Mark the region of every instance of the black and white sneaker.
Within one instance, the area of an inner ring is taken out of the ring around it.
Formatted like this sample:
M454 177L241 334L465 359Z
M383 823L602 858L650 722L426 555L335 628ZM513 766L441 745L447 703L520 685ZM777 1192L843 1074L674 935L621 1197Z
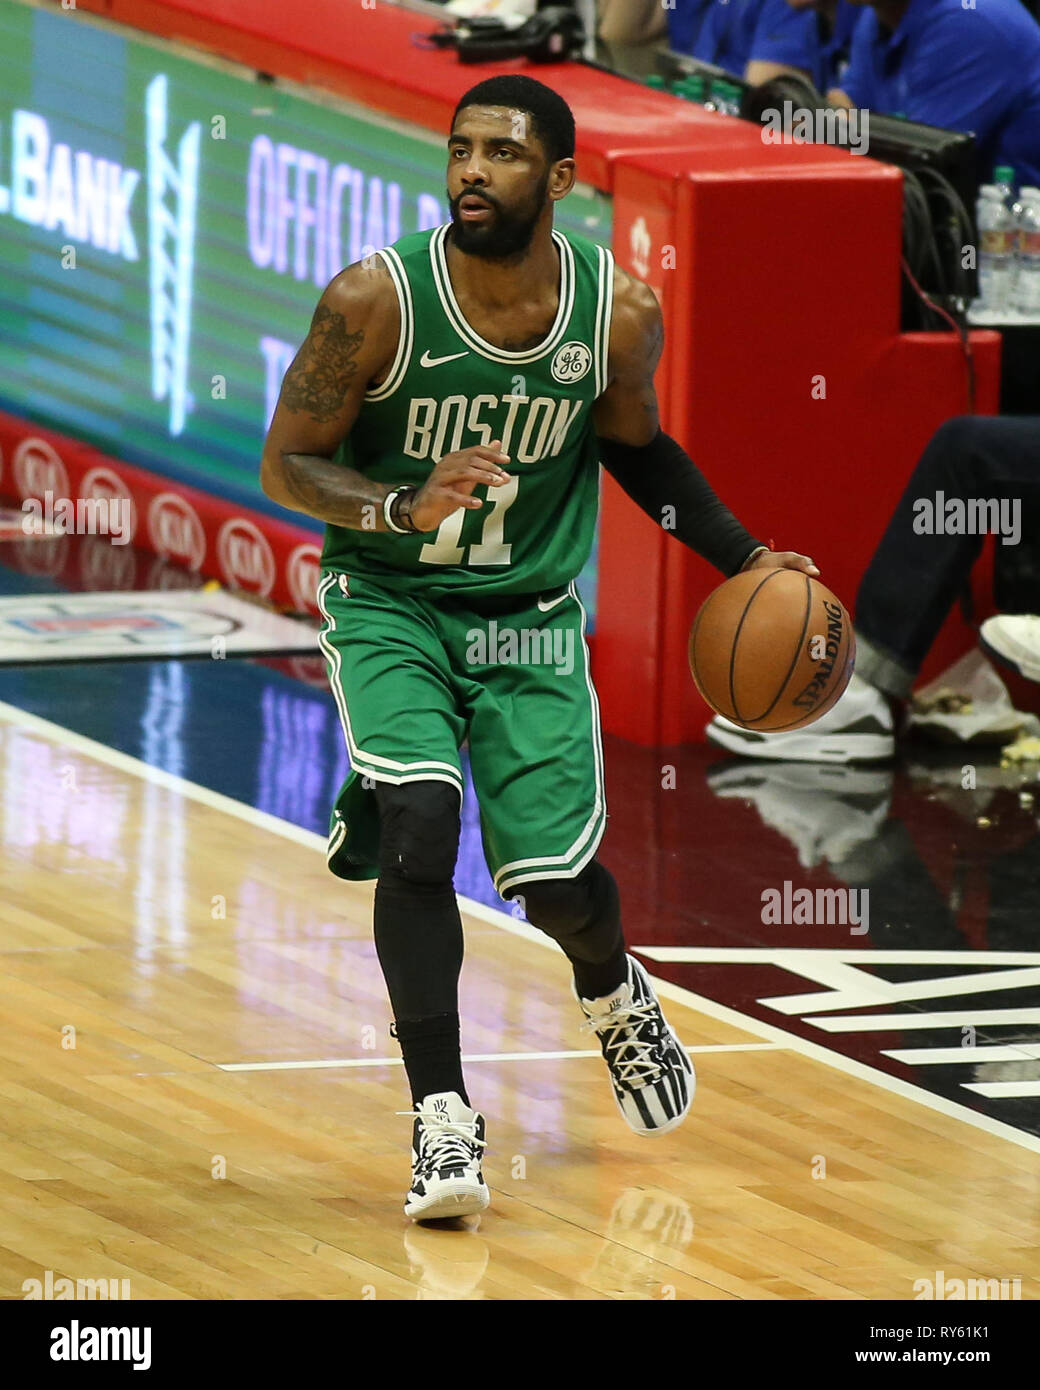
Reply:
M831 708L811 724L801 729L784 732L760 732L746 729L717 714L704 730L709 741L743 757L793 762L797 761L842 763L889 760L895 755L895 743L892 714L887 702L878 691L854 673L847 689Z
M635 958L628 956L629 979L609 997L589 1001L577 997L587 1019L582 1030L596 1032L609 1070L616 1103L624 1119L636 1133L649 1136L663 1134L679 1126L690 1109L696 1085L694 1066L678 1038L666 1022L646 971Z
M429 1095L420 1102L415 1111L400 1112L415 1115L412 1145L412 1181L404 1209L406 1214L416 1220L438 1219L476 1214L489 1206L489 1192L481 1173L481 1151L486 1147L484 1117L466 1105L458 1094L454 1091Z

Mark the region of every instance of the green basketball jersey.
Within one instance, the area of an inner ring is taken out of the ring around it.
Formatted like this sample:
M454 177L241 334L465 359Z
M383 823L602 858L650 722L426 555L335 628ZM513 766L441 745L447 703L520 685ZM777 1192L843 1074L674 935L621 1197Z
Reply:
M405 237L380 253L393 280L400 305L401 329L397 352L386 381L367 393L360 415L336 457L380 483L422 485L440 458L463 447L501 439L511 480L501 487L479 486L473 496L489 499L481 510L459 508L434 532L411 536L327 526L322 561L325 569L361 574L432 594L528 594L564 586L578 575L591 552L597 511L599 455L592 420L592 403L606 388L614 268L612 253L583 238L553 233L561 265L559 310L546 339L531 351L505 351L488 343L465 321L452 290L445 254L447 226Z

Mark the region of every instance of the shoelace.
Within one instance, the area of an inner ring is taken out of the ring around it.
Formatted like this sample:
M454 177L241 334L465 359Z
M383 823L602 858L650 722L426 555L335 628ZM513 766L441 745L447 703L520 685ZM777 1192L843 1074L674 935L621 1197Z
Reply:
M649 1002L644 1004L623 1005L605 1015L588 1019L581 1027L581 1031L589 1031L605 1036L604 1049L610 1055L608 1059L612 1068L616 1071L618 1080L637 1087L655 1080L661 1075L663 1068L652 1056L657 1046L656 1035L649 1040L641 1038L637 1030L653 1020L656 1010L656 1004Z
M476 1137L476 1122L452 1122L435 1118L416 1110L395 1113L422 1119L420 1164L426 1169L438 1166L468 1165L473 1162L475 1156L473 1150L487 1147L487 1142Z

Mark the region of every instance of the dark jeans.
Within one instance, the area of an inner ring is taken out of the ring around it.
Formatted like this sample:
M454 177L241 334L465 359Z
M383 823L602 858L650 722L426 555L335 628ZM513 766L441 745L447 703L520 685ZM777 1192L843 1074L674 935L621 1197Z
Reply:
M916 675L984 545L985 534L933 534L917 533L930 510L934 516L936 493L947 499L996 499L1005 503L1004 518L1014 515L1009 504L1016 503L1022 531L1017 545L1005 545L999 534L996 541L997 572L1012 556L1024 552L1034 557L1040 549L1036 519L1040 497L1040 417L958 417L943 424L926 447L861 582L856 600L857 672L878 689L899 699L908 697ZM1040 592L1031 611L1040 611Z

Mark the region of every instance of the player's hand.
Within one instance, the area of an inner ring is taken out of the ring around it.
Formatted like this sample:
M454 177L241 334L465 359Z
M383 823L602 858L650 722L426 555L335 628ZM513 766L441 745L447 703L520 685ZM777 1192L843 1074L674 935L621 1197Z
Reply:
M511 477L502 468L511 461L501 450L501 441L495 440L488 445L471 446L441 457L424 485L411 496L408 516L420 532L434 531L450 515L461 507L475 509L482 507L485 502L472 496L473 489L479 485L500 486Z
M795 552L779 552L768 551L760 553L745 568L749 570L772 568L786 568L801 571L813 577L819 577L820 571L810 558Z

